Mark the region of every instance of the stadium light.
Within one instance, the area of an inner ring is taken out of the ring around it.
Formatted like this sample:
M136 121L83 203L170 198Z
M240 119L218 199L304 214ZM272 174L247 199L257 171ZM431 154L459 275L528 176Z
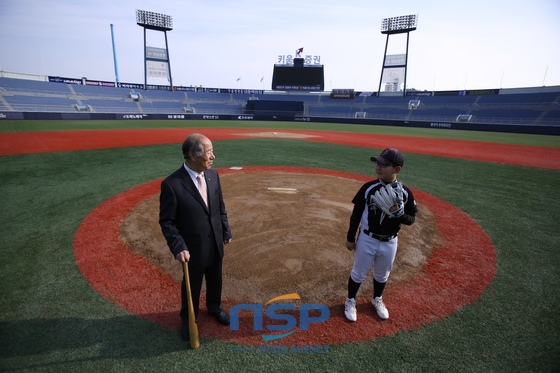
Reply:
M162 31L169 31L173 29L173 24L171 16L153 12L141 10L136 10L136 20L137 24L145 28L150 29Z
M402 96L406 97L406 87L407 71L408 57L409 33L417 29L418 15L407 15L405 16L393 17L383 19L381 25L381 33L387 35L385 49L384 58L382 66L379 86L378 91L378 97L381 93L381 87L383 82L387 83L387 86L391 88L395 91L398 91L401 79L403 80L403 85ZM390 35L400 34L406 32L406 53L403 55L396 55L388 56L387 51ZM386 68L389 72L385 78L384 74Z
M382 20L381 29L381 34L388 34L403 33L412 31L416 30L418 17L417 15L408 15L406 16L402 16L396 17L386 18Z
M173 24L171 16L153 12L141 10L136 10L136 17L137 25L143 27L144 35L144 89L148 89L147 80L149 76L159 78L167 78L169 81L169 90L173 90L173 84L172 80L167 35L167 31L173 30ZM163 32L165 39L165 48L148 47L146 36L146 30L151 30Z

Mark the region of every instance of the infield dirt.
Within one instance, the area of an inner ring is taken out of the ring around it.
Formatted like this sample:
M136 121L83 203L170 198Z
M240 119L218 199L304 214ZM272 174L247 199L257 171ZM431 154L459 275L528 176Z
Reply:
M304 303L337 304L345 297L347 281L353 261L353 254L345 248L346 232L353 205L350 201L363 182L334 176L271 172L267 173L244 173L222 175L221 180L229 219L233 234L233 242L225 247L223 295L225 299L249 302L264 302L281 294L298 293ZM159 204L159 193L142 202L126 217L120 229L121 238L127 246L170 274L178 284L182 278L181 267L173 258L162 235L158 222ZM432 214L426 206L420 205L415 225L403 227L399 236L399 248L390 281L388 286L417 275L427 260L432 249L440 241ZM364 282L360 291L363 296L372 292L372 280Z

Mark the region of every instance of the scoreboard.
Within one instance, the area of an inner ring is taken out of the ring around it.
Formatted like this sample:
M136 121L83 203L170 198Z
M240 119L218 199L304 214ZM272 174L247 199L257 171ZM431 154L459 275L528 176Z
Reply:
M297 58L294 61L294 65L283 65L275 64L274 67L272 81L272 90L280 90L284 91L288 90L311 91L324 91L324 70L323 65L317 65L303 66L303 58L300 64Z

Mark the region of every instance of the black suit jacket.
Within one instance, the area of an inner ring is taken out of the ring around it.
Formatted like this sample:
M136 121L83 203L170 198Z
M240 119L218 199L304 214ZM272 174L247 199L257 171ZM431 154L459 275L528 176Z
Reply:
M205 204L196 186L183 166L161 182L160 207L159 221L163 234L174 257L183 250L188 250L190 254L190 265L196 265L207 266L211 264L214 248L217 247L220 257L224 256L224 242L232 237L229 225L220 182L219 176L216 170L211 169L204 172L207 185L208 197L208 208Z

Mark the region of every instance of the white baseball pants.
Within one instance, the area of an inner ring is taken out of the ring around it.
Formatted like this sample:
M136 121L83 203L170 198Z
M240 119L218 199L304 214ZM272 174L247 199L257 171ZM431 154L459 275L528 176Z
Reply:
M352 280L357 283L362 283L366 278L373 264L373 278L378 282L383 283L387 282L396 256L398 241L398 236L386 242L380 241L360 232L357 241L354 256L354 262L351 274Z

